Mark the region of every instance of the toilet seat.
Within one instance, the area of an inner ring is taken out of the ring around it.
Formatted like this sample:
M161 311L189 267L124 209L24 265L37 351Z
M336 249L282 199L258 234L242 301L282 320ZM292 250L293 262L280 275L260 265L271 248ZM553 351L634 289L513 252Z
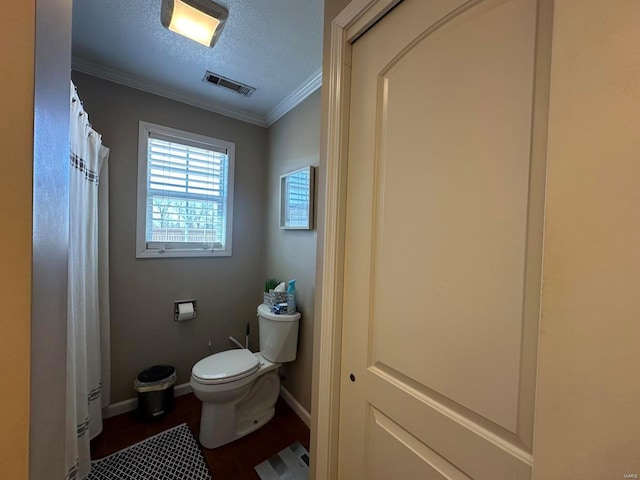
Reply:
M250 376L259 370L259 359L247 349L237 349L222 352L211 355L201 360L195 364L192 370L192 377L199 383L207 385L213 385L233 382Z

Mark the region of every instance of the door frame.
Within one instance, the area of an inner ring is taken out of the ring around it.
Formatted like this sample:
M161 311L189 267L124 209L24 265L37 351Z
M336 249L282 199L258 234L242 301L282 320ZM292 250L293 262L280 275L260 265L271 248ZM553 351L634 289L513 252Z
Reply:
M319 260L322 270L320 285L321 298L316 316L314 337L315 357L313 388L315 393L312 411L312 480L337 479L339 426L341 350L342 340L342 297L344 262L347 157L351 71L351 50L353 42L402 0L352 0L331 23L329 73L325 84L328 92L328 113L325 163L324 214L321 219L324 225L322 254Z

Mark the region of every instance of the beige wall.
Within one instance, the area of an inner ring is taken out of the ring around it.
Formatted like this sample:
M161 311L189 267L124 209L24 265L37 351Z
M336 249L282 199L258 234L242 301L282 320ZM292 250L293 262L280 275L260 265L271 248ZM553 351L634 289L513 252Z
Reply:
M141 370L155 364L169 364L177 366L178 384L189 382L192 365L208 354L232 348L227 338L231 335L243 340L246 322L252 323L252 347L257 348L256 307L262 300L263 271L263 221L266 167L266 129L113 83L74 72L73 79L94 128L102 134L104 144L110 148L110 265L112 389L112 403L134 397L132 382ZM145 121L234 142L236 146L233 225L233 253L232 257L174 259L135 259L138 120ZM180 323L173 322L173 300L196 298L198 302L198 319ZM214 346L210 351L206 345L210 339Z
M11 235L0 235L1 268L0 273L0 296L3 305L10 305L14 313L2 316L0 322L3 333L0 337L0 376L2 383L0 402L0 470L5 478L26 479L28 473L30 342L31 276L31 187L33 148L33 116L35 8L35 1L9 3L5 8L5 12L0 18L0 48L2 53L0 67L0 102L3 111L0 117L0 141L3 146L3 173L0 177L0 198L4 207L0 211L0 223L5 226L11 225Z
M538 392L534 456L534 478L539 480L573 478L589 479L622 478L625 473L640 473L640 255L640 2L633 0L606 2L599 0L560 0L555 2L548 155L548 178Z
M311 398L311 383L315 279L316 237L316 230L284 230L279 228L279 215L280 207L279 198L280 176L286 173L308 165L318 166L319 157L320 119L320 90L318 90L269 128L269 138L265 226L265 278L273 277L284 281L296 278L296 284L298 309L301 314L297 361L283 365L281 372L284 377L283 385L306 410L310 412Z

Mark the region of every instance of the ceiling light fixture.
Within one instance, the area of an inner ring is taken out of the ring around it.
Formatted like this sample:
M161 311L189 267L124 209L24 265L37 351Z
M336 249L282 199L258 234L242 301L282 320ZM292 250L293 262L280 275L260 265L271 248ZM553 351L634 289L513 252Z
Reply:
M174 32L186 37L210 48L214 46L220 35L228 15L227 9L209 0L162 0L161 19L163 26Z

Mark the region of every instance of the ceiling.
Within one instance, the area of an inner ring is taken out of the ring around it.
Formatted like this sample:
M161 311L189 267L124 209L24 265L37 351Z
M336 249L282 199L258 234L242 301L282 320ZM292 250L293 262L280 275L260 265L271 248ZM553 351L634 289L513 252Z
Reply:
M110 80L262 126L268 126L319 87L321 79L323 0L216 0L229 10L229 17L220 38L214 47L210 49L165 29L160 22L161 0L73 0L72 66L75 70ZM251 97L245 97L232 91L203 81L206 70L256 88Z

